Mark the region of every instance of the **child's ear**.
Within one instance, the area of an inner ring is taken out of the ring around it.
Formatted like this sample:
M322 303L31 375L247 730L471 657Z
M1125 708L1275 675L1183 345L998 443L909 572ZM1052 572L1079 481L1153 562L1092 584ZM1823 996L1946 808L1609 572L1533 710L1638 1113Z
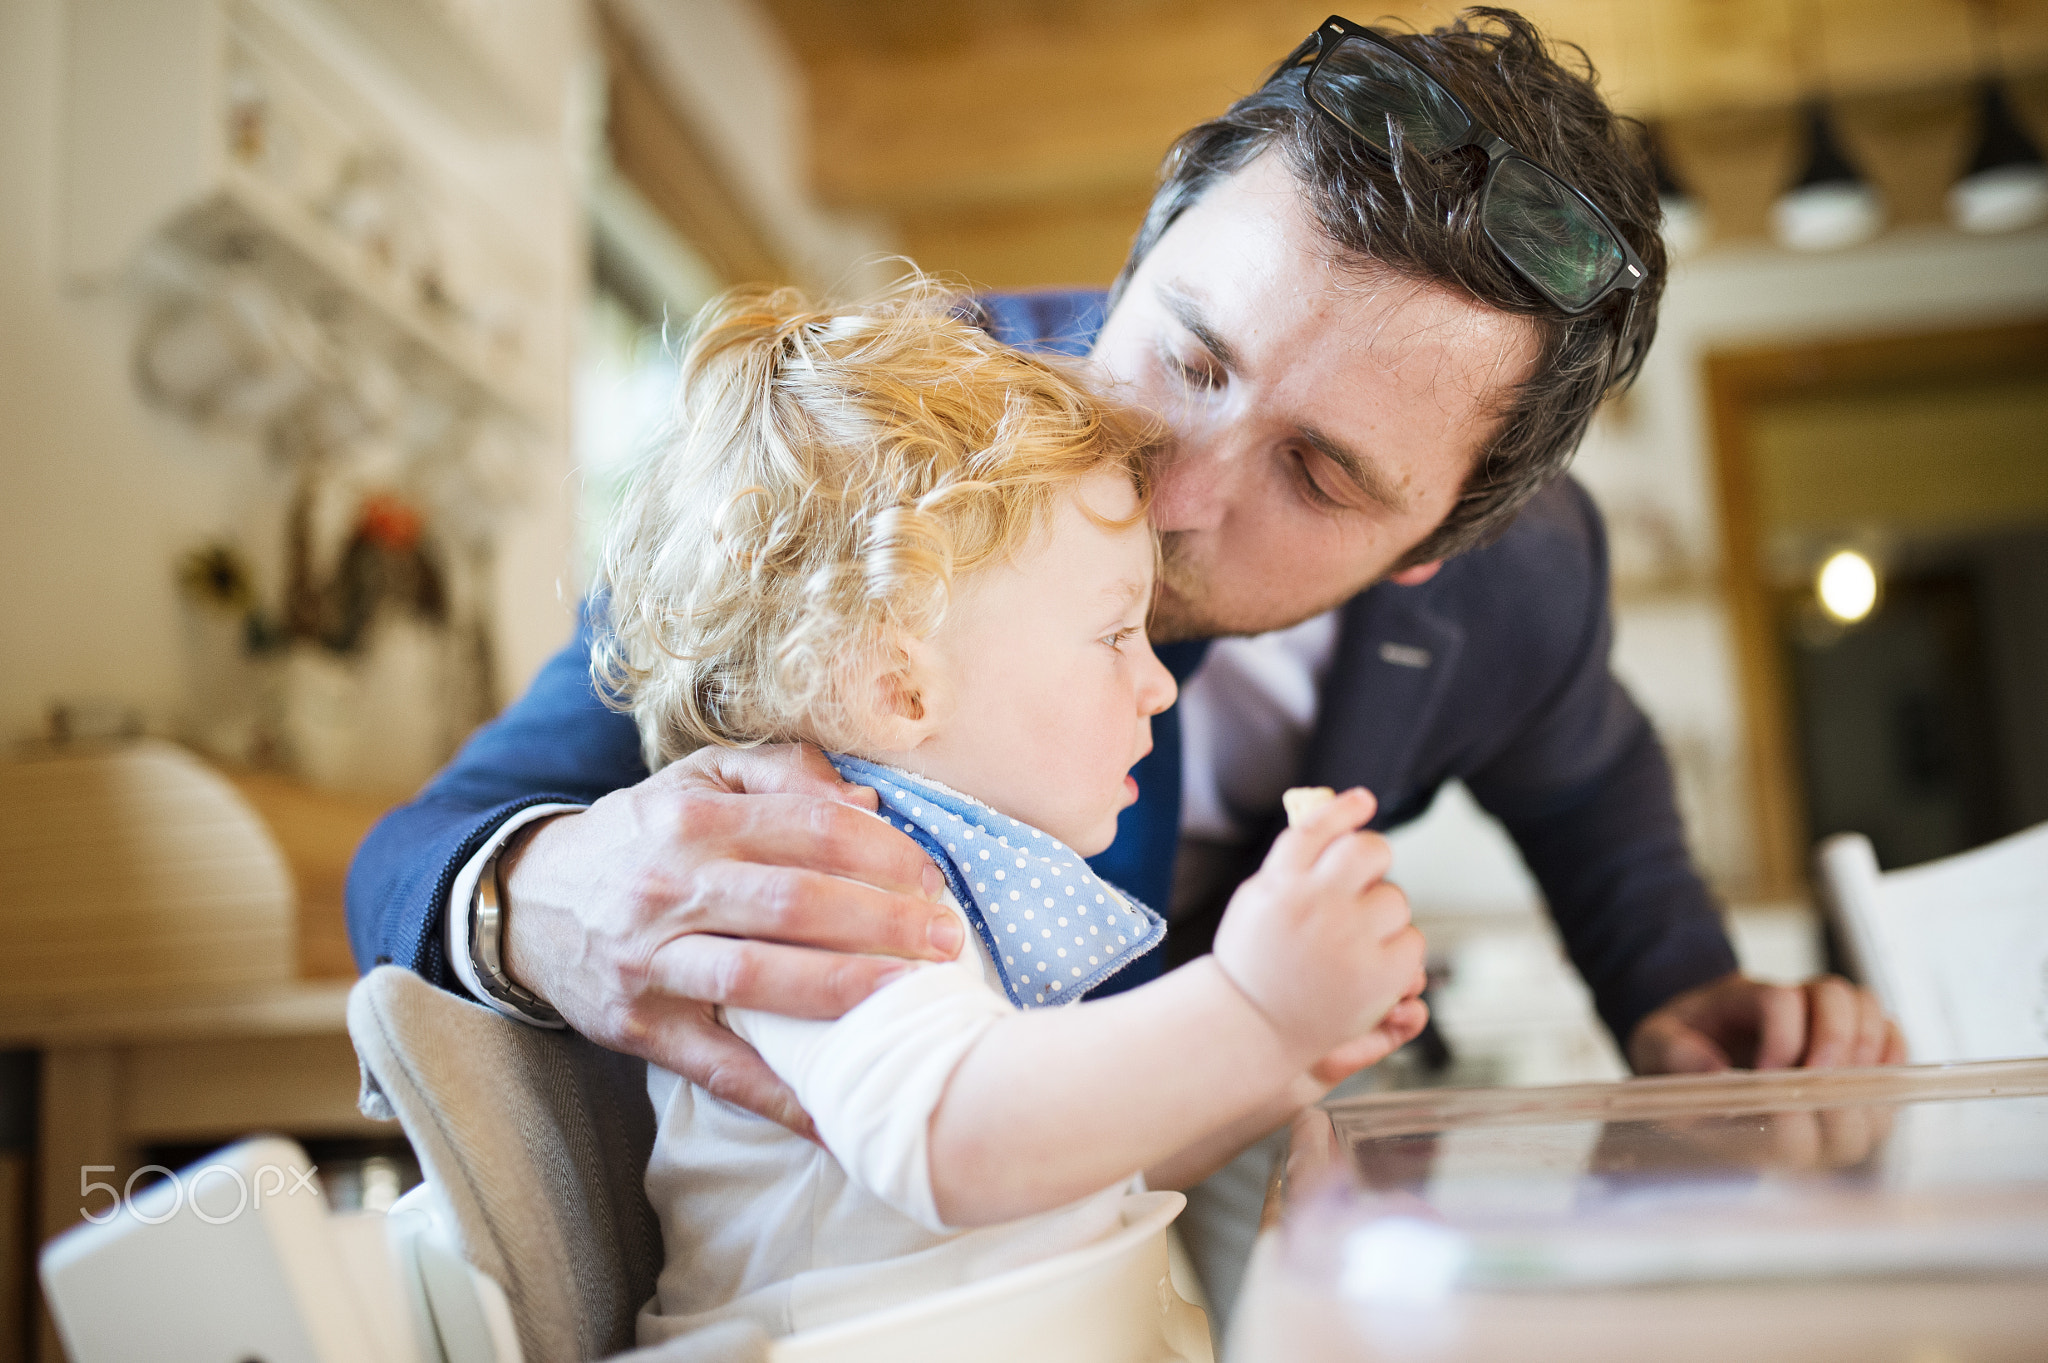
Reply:
M873 682L869 722L872 746L883 751L906 752L915 748L935 733L951 708L951 698L937 654L928 641L905 635L899 636Z

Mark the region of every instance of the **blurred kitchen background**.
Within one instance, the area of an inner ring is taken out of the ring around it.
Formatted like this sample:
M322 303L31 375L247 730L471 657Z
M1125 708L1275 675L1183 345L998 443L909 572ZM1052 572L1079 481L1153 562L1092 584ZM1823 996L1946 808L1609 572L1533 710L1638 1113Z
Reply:
M767 277L843 292L887 279L892 252L979 288L1109 283L1173 135L1247 91L1328 9L1272 0L6 0L0 6L0 628L0 959L0 1273L0 1360L38 1347L26 1289L30 1244L79 1215L73 1153L130 1172L258 1125L328 1141L331 1192L387 1202L409 1169L403 1148L357 1117L338 999L353 971L339 917L347 854L375 813L414 788L566 639L588 571L592 527L668 406L675 336L721 285ZM1818 836L1865 831L1888 868L1943 856L2048 818L2048 0L1531 0L1521 7L1555 38L1581 44L1616 103L1655 129L1676 267L1644 378L1604 413L1575 466L1609 519L1619 669L1666 737L1698 860L1724 896L1748 967L1792 979L1828 963L1806 867ZM1434 944L1448 1072L1408 1062L1411 1081L1543 1083L1620 1074L1512 847L1457 788L1400 839L1398 871ZM1431 25L1455 6L1395 5L1395 23Z

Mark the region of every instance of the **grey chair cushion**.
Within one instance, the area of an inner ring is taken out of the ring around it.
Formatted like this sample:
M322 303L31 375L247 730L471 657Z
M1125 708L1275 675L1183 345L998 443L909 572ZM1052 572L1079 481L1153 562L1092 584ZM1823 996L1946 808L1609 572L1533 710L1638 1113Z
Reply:
M636 1311L652 1294L662 1257L659 1229L641 1182L655 1132L642 1062L603 1049L571 1032L531 1028L430 985L408 971L386 965L360 980L349 997L348 1024L363 1070L362 1108L368 1116L401 1121L428 1178L446 1198L465 1259L505 1288L527 1363L604 1358L633 1346Z

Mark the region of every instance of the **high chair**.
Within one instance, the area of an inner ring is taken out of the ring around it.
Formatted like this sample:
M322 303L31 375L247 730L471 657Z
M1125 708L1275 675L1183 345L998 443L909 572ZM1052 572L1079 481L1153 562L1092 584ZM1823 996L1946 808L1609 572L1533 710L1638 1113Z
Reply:
M448 1221L452 1249L503 1287L527 1363L602 1357L631 1345L636 1310L651 1295L662 1257L658 1228L640 1181L655 1130L643 1065L569 1033L529 1028L434 987L396 967L382 967L360 981L350 998L349 1027L363 1065L365 1110L401 1120ZM958 1359L1119 1363L1211 1363L1207 1322L1170 1285L1166 1229L1185 1202L1179 1193L1151 1193L1127 1201L1124 1231L1068 1254L882 1312L775 1341L738 1323L627 1356L639 1363L905 1363Z
M572 1033L531 1028L438 989L406 971L384 966L358 982L349 999L349 1028L361 1061L363 1110L402 1122L427 1178L389 1214L329 1214L317 1192L241 1206L169 1198L170 1179L109 1220L60 1236L42 1254L43 1281L76 1363L262 1356L269 1363L551 1363L600 1358L646 1363L1213 1363L1205 1316L1172 1288L1167 1228L1185 1202L1178 1192L1126 1198L1123 1230L1055 1258L834 1325L772 1341L752 1322L731 1322L645 1350L631 1350L637 1310L652 1294L661 1263L658 1223L641 1184L655 1129L642 1063L604 1050ZM183 1180L215 1203L274 1167L301 1169L311 1190L311 1163L292 1143L266 1138L221 1152Z
M349 1027L363 1065L365 1110L400 1120L416 1150L456 1253L503 1287L526 1363L604 1357L632 1345L636 1310L652 1293L662 1256L657 1223L642 1191L642 1174L655 1131L642 1065L569 1033L529 1028L429 985L408 972L384 966L360 981L350 998ZM1151 1193L1128 1200L1123 1231L1062 1256L882 1312L775 1341L740 1323L629 1355L637 1363L848 1363L1061 1358L1086 1363L1211 1363L1206 1320L1172 1289L1165 1230L1185 1201L1179 1193Z
M349 1026L363 1064L365 1110L400 1119L449 1222L452 1249L503 1287L527 1363L605 1356L632 1344L635 1312L652 1293L662 1256L657 1223L642 1191L642 1174L655 1132L643 1065L566 1032L529 1028L433 987L396 967L382 967L358 983L350 999ZM627 1356L639 1363L911 1363L963 1359L1040 1363L1049 1356L1080 1363L1211 1363L1204 1314L1181 1300L1170 1283L1166 1229L1185 1202L1181 1194L1161 1192L1128 1199L1123 1231L1064 1255L884 1311L775 1341L738 1323Z

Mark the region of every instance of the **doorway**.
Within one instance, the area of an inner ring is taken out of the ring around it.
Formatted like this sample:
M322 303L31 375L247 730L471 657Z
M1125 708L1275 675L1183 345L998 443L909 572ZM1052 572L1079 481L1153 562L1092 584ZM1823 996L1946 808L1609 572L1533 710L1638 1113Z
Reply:
M1849 830L1870 836L1886 869L1943 857L2048 819L2048 321L1960 331L1776 346L1714 356L1706 364L1721 498L1724 561L1747 721L1756 846L1765 892L1787 898L1805 893L1808 851L1818 838ZM1837 614L1815 587L1823 564L1852 554L1871 589Z

